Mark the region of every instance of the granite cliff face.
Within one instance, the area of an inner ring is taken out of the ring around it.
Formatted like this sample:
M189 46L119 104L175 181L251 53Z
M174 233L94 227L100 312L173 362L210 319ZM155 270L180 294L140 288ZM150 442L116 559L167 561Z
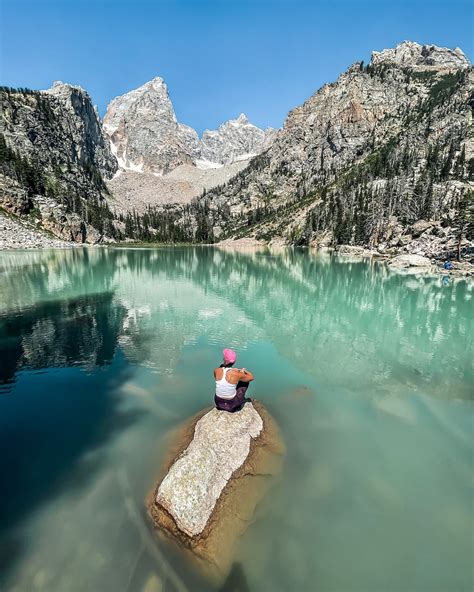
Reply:
M196 132L190 128L179 124L169 97L167 87L163 79L158 77L139 88L114 99L109 105L104 120L104 129L110 138L112 149L116 155L120 166L137 172L146 171L165 173L182 164L193 164L193 153L197 150L198 140Z
M451 230L454 224L459 204L472 187L474 168L474 149L472 133L473 77L471 65L460 49L454 50L405 42L395 48L373 53L370 64L355 63L333 83L325 85L302 105L293 110L268 150L251 161L249 166L222 188L208 192L204 198L208 212L208 223L214 236L249 237L290 244L357 244L384 249L412 247L424 250L415 240L422 234L444 239L436 242L438 251L454 240ZM421 234L412 226L419 220L429 221ZM427 255L436 255L426 246Z
M104 179L111 178L117 169L117 162L110 150L109 142L102 132L102 125L87 93L79 87L57 82L50 90L42 92L4 88L0 90L0 106L2 114L0 125L1 160L0 167L0 206L11 213L18 215L32 215L37 227L47 230L64 239L76 242L94 242L100 239L103 229L102 213L107 208L105 199L108 194Z
M109 105L104 120L104 128L110 139L112 148L122 169L138 172L150 172L161 175L169 172L181 165L190 165L202 168L216 167L252 157L258 154L268 146L273 136L273 130L264 131L251 124L243 113L238 119L229 121L221 125L217 131L206 130L201 140L194 129L178 122L164 80L158 77L138 88L114 99Z
M406 41L393 48L385 49L380 52L374 51L372 53L371 60L372 64L390 63L402 66L426 68L426 67L455 68L463 68L471 66L469 62L460 48L451 49L438 47L434 45L421 45L415 42Z
M60 106L58 114L66 120L65 126L66 132L70 134L70 138L66 136L64 144L70 139L73 141L72 156L85 166L89 163L97 168L106 179L113 176L117 169L117 164L103 131L102 124L98 113L86 91L80 87L56 81L51 88L44 92L48 95L57 98Z

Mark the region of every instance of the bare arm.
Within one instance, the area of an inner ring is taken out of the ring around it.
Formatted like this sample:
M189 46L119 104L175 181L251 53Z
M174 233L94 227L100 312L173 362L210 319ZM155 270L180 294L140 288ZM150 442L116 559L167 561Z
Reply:
M239 374L239 380L245 382L250 382L254 380L254 376L251 372L244 368L240 369L242 370L237 370Z

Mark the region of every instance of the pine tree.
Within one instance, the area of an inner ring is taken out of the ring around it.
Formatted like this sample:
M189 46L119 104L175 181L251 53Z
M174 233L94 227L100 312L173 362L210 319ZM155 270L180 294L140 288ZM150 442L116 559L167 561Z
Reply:
M448 179L452 169L454 159L455 151L455 147L453 142L451 142L448 153L441 170L440 176L442 180Z
M474 191L471 190L464 193L464 194L459 201L454 222L454 227L456 231L457 239L457 260L461 261L461 245L464 238L472 239L474 232Z
M465 154L465 146L464 144L459 155L456 161L455 168L455 177L462 180L464 177L464 171L466 159Z
M430 220L433 216L434 212L433 185L432 179L430 180L426 194L423 201L423 205L421 211L421 218L426 220Z

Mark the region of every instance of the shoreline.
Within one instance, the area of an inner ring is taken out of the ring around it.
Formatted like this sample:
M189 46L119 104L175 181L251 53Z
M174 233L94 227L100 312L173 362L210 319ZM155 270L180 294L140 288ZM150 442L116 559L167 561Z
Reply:
M35 227L31 221L13 215L1 209L0 214L0 251L29 250L35 249L40 250L53 248L57 249L72 248L82 246L82 244L66 241Z
M247 251L252 252L263 250L305 249L338 257L346 261L364 261L373 260L379 263L385 263L392 271L406 275L429 275L460 279L474 279L474 265L467 260L453 261L454 268L450 270L443 269L441 260L429 259L422 255L409 254L402 251L386 254L363 247L350 245L339 245L335 247L298 247L268 243L251 238L246 238L234 240L230 239L215 243L204 244L184 243L141 243L127 242L78 243L70 241L66 241L42 232L29 223L17 218L0 213L0 252L44 250L59 249L57 250L84 248L138 249L157 249L195 247L211 247L229 251L243 252Z

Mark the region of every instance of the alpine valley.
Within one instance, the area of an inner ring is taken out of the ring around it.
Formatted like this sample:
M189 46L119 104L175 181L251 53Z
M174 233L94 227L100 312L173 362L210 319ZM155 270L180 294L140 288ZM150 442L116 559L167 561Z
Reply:
M435 259L458 256L471 260L474 249L474 143L472 121L474 109L474 72L463 51L405 41L394 48L372 53L370 63L356 62L334 82L323 86L303 104L289 113L282 129L259 129L242 114L199 137L194 129L178 121L164 81L159 77L111 101L102 122L87 93L82 88L57 82L47 91L1 87L0 152L0 248L56 245L67 243L139 242L154 243L242 241L284 245L331 247L353 252L370 252L382 255L419 255Z

